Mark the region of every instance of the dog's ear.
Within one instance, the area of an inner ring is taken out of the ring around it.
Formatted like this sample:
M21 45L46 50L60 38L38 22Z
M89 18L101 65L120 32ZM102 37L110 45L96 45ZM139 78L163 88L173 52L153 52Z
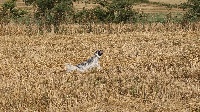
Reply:
M99 56L101 56L103 54L103 50L99 50L97 51Z
M99 50L98 50L94 53L97 54Z
M103 54L103 50L97 50L95 53L95 55L100 56Z

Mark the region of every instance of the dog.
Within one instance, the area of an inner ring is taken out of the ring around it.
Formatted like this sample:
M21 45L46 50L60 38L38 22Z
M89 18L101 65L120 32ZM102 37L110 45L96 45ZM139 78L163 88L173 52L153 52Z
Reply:
M103 50L97 50L94 54L94 56L93 56L86 61L76 65L75 66L70 64L66 64L66 68L67 72L75 71L76 70L82 72L84 72L90 69L95 68L100 69L101 68L99 62L100 57L103 55Z

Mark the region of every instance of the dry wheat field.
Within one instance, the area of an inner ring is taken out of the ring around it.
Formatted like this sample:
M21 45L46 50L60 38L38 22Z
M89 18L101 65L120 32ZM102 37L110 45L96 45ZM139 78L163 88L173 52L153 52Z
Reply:
M11 24L11 26L1 26L0 37L0 111L17 112L23 111L32 112L77 112L81 111L86 112L147 112L145 111L154 112L200 112L200 33L199 29L189 30L182 29L176 25L174 27L153 29L152 27L144 27L147 29L139 29L139 27L135 29L130 25L118 27L114 25L108 28L113 28L109 34L106 30L107 26L101 31L96 29L94 33L88 33L81 30L70 28L66 28L71 32L60 34L46 33L42 35L36 34L32 31L31 35L27 34L26 27ZM67 73L64 69L65 63L76 64L85 60L91 56L97 49L101 49L105 52L100 60L101 70L94 69L83 73L75 72ZM123 31L128 29L128 32Z

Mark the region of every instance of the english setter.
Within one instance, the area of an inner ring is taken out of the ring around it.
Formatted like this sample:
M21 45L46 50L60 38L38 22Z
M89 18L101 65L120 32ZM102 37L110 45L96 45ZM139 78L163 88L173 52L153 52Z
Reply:
M93 56L86 61L81 63L74 66L75 65L66 64L66 69L68 72L76 70L82 72L83 72L89 69L97 67L97 69L100 69L99 60L99 59L102 55L103 54L103 50L97 50L94 54L94 56Z

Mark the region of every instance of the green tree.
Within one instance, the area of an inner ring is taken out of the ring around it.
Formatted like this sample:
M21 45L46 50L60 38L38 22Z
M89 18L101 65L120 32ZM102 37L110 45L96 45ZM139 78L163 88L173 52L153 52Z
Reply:
M184 20L195 21L199 21L200 19L200 0L188 0L188 1L185 5L189 8L188 12L185 14L184 19Z
M42 28L46 27L47 31L51 32L50 31L52 30L50 26L53 25L55 33L57 33L59 31L59 27L61 23L62 22L63 22L66 16L67 15L73 13L73 4L72 0L25 0L25 3L28 5L32 5L36 7L37 8L35 13L34 14L35 17L40 27L39 27L41 32L42 30L43 32Z
M132 9L133 2L134 4L135 2L131 0L112 0L112 2L110 2L110 3L104 0L105 1L100 1L98 2L102 8L99 8L99 7L94 10L94 14L100 19L98 20L103 20L103 21L119 23L122 22L135 22L137 18L138 13Z
M11 19L15 20L25 15L26 13L27 15L27 12L21 9L17 9L16 6L16 0L9 0L5 2L2 6L2 8L0 12L0 18L1 22L7 23L10 22Z

